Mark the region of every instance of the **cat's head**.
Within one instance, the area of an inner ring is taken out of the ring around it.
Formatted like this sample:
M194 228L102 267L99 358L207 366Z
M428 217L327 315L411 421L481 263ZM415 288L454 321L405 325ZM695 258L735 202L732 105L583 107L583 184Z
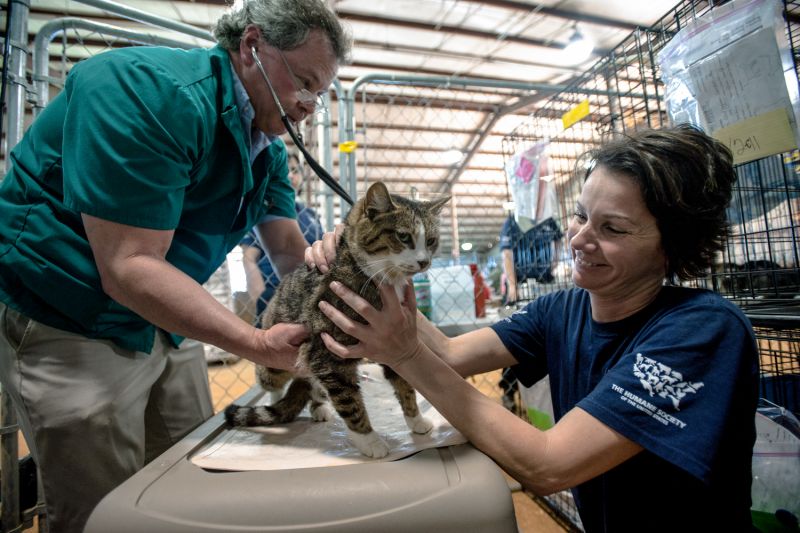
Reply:
M439 215L442 208L451 198L447 197L432 201L417 201L390 194L383 183L377 182L370 186L365 196L358 200L347 216L348 242L362 269L368 275L383 283L395 283L406 277L428 269L439 244Z

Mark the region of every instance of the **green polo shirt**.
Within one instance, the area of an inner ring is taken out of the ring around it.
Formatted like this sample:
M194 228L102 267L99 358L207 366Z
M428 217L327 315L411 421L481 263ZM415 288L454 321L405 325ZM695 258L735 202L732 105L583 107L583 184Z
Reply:
M251 226L266 214L295 218L294 194L287 176L286 149L277 139L250 164L249 151L234 94L230 60L226 51L220 48L187 50L150 47L135 47L107 52L83 61L72 69L63 91L43 111L10 156L12 167L0 186L0 212L5 220L0 226L0 300L21 313L47 325L97 339L107 339L126 349L149 352L153 346L155 327L108 297L103 290L80 217L81 213L132 226L160 230L174 230L174 239L165 259L201 284L207 280Z

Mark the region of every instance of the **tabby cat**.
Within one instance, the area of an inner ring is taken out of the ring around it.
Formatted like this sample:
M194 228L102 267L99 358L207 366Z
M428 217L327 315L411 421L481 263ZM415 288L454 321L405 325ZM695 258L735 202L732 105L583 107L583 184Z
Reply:
M331 281L339 281L359 294L377 308L381 308L380 293L374 282L393 285L401 298L406 278L428 268L438 244L438 214L450 197L430 202L418 202L390 194L383 183L377 182L370 187L364 197L355 203L345 221L345 227L337 247L336 262L326 274L300 267L280 283L263 316L262 327L267 328L278 322L304 323L312 332L299 349L298 365L312 376L305 379L286 371L257 366L256 373L260 385L267 391L280 391L289 383L286 393L274 405L254 407L231 405L225 410L226 421L233 426L255 426L291 422L309 402L313 421L326 421L332 416L329 402L347 425L350 439L363 455L376 458L384 457L389 450L385 442L372 428L359 387L357 367L364 360L339 358L326 349L320 334L326 331L342 344L353 344L357 340L338 329L318 308L318 302L324 299L353 319L365 321L329 289ZM387 366L383 366L383 373L394 389L409 428L415 433L424 434L431 430L433 424L419 413L414 388Z

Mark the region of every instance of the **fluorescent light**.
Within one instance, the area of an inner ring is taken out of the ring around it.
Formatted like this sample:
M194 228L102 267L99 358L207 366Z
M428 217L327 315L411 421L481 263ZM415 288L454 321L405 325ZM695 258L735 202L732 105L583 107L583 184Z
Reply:
M579 31L577 25L573 25L574 31L562 53L563 60L570 65L575 65L586 61L590 56L595 45Z
M461 249L464 251L468 251L472 250L473 246L474 245L470 242L465 242L461 244Z
M450 149L442 153L441 157L445 164L450 165L454 165L458 163L463 159L464 155L460 150L456 149Z

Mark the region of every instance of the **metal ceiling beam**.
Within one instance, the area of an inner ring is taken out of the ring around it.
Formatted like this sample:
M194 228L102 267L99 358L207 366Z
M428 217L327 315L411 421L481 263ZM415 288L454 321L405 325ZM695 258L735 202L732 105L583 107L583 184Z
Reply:
M567 45L556 41L510 35L471 29L458 26L446 25L407 19L369 15L353 11L336 8L337 14L344 20L350 22L361 22L373 24L381 24L427 31L438 33L447 33L497 41L499 40L532 46L562 50ZM608 54L611 50L595 48L593 55L603 56Z
M347 66L374 70L380 72L395 72L415 74L436 77L461 76L468 76L472 78L484 80L498 80L512 82L530 81L528 80L521 80L518 78L503 78L496 76L483 76L467 72L459 72L455 73L451 70L439 70L427 68L413 67L405 67L394 64L370 62L362 62L351 62ZM547 80L538 83L548 84Z
M416 46L408 44L392 44L384 42L354 39L354 48L367 48L399 53L422 54L460 60L473 61L479 61L492 64L504 64L515 65L539 68L545 68L575 74L579 74L585 72L582 69L555 64L526 61L502 57L494 57L475 54L471 54L464 52L450 52L438 49L427 48L423 46Z
M501 118L507 114L537 102L547 97L547 93L539 93L532 96L522 98L517 102L508 106L492 115L487 116L483 125L481 126L482 130L480 134L474 138L470 145L469 150L464 159L463 163L452 171L450 175L440 185L439 192L449 192L455 183L466 169L470 161L474 156L495 125Z
M574 21L582 22L621 29L629 31L634 31L638 26L637 24L613 18L594 15L561 9L538 4L532 4L518 1L506 0L459 0L463 3L474 3L488 5L512 10L528 12L534 11L541 14L553 17Z
M368 168L410 169L441 170L450 169L453 165L429 163L405 163L388 161L384 162L379 162L371 161L368 164ZM482 172L502 171L502 168L493 166L469 165L464 170ZM441 185L441 180L431 180L425 182L432 184ZM438 191L442 193L447 191ZM338 164L336 161L334 165Z

